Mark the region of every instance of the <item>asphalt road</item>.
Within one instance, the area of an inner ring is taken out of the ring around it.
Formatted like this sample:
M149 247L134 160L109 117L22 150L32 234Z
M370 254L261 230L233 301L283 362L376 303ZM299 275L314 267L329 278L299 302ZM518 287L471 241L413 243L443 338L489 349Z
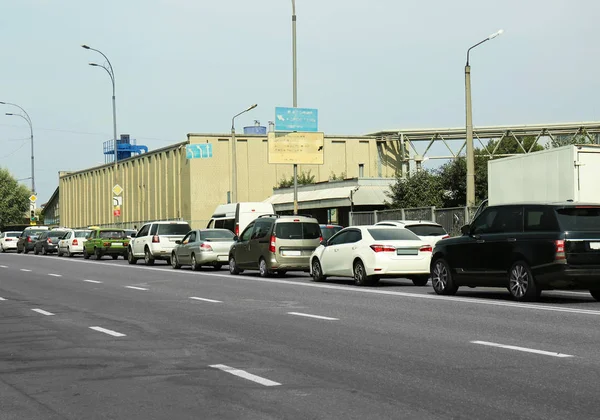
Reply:
M188 269L176 270L158 262L155 267L131 266L124 261L97 261L0 253L0 419L440 419L599 419L600 331L600 304L585 293L547 292L539 304L515 304L504 290L462 289L453 297L437 297L429 287L414 287L410 281L383 281L379 287L357 288L345 279L315 284L304 274L264 280L253 273L232 277L226 270L193 272Z

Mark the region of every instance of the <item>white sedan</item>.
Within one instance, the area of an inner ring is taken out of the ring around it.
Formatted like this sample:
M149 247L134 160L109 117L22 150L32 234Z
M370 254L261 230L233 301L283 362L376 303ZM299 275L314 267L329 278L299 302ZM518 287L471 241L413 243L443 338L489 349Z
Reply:
M381 277L396 278L410 278L416 286L425 286L428 282L432 252L432 246L407 229L381 226L353 226L342 230L315 249L310 260L310 272L314 281L323 281L327 276L353 277L356 285L371 285L377 283Z
M83 246L91 230L85 230L70 230L59 240L58 244L58 248L57 255L60 256L64 255L68 257L72 257L76 254L83 254Z
M0 233L0 246L1 252L5 252L9 250L17 250L17 245L18 239L22 232L11 231Z

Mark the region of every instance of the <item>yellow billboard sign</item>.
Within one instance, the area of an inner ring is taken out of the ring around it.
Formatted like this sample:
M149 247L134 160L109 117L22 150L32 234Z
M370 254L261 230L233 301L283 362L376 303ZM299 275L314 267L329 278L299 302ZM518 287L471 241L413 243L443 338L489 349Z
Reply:
M268 162L271 164L307 164L322 165L324 162L324 133L314 132L268 132Z

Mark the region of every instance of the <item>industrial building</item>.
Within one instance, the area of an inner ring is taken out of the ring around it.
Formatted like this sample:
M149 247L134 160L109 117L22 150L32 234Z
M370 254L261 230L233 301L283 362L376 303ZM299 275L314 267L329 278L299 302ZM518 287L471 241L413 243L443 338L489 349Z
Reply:
M78 227L116 224L129 227L138 226L148 220L185 219L195 228L205 227L216 206L230 201L232 188L232 137L228 134L188 134L187 141L147 152L126 139L119 140L116 175L113 163L73 172L61 172L59 176L60 203L60 224L67 226ZM396 141L387 142L372 136L345 136L325 135L323 146L323 165L298 165L298 174L311 172L316 183L341 178L394 178L402 156ZM268 134L249 134L253 130L247 130L244 134L236 136L237 184L237 201L262 201L270 198L282 179L291 179L294 166L286 164L268 164ZM112 190L116 183L124 190L115 195ZM120 217L116 218L112 213L118 203ZM332 200L330 205L337 206L342 202ZM105 147L105 155L112 152ZM114 201L112 197L122 197Z

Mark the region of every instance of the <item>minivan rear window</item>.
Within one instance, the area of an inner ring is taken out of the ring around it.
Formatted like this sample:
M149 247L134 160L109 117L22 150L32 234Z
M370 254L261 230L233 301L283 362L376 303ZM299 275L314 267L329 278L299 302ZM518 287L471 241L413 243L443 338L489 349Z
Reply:
M419 225L413 225L405 226L406 228L414 233L418 236L444 236L448 234L442 226L421 224Z
M556 210L559 223L563 231L600 231L600 207L590 206L573 206L575 207L560 208Z
M174 223L172 224L159 224L158 226L157 235L186 235L190 230L191 232L191 227L186 223Z
M376 240L421 240L417 235L407 229L400 229L384 228L382 229L368 229L369 234Z
M234 217L229 219L218 219L214 220L214 226L211 226L217 229L226 229L231 231L234 232L235 228L235 221Z
M319 239L321 233L320 228L318 223L290 222L281 222L276 224L275 234L277 238L286 239Z

